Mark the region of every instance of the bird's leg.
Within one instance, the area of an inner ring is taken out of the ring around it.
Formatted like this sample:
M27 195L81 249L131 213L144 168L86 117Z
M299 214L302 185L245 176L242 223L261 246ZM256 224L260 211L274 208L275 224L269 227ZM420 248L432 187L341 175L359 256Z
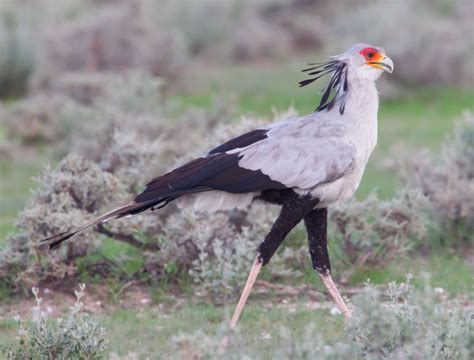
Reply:
M332 279L330 272L328 272L325 274L319 273L320 276L323 282L331 296L336 303L337 306L347 321L351 316L351 312L346 305L343 299L335 285Z
M264 240L259 246L257 250L257 255L238 303L230 322L230 329L235 328L258 274L262 266L267 264L280 245L289 233L315 205L315 200L305 197L301 197L293 192L290 192L285 195L281 212ZM221 343L220 350L223 351L227 345L228 337L226 336Z
M253 264L249 274L244 288L240 297L237 305L233 315L231 319L229 327L231 329L235 328L241 313L250 293L253 286L259 273L263 263L257 256Z
M247 300L249 295L263 264L257 255L254 261L245 285L237 305L230 322L229 326L230 330L234 329L239 319ZM218 352L222 354L227 346L229 339L227 334L220 344Z
M312 261L313 267L319 274L325 286L339 309L346 319L350 317L351 313L333 282L331 275L331 269L329 257L327 249L327 208L320 209L316 209L305 215L304 220L308 235L309 249Z

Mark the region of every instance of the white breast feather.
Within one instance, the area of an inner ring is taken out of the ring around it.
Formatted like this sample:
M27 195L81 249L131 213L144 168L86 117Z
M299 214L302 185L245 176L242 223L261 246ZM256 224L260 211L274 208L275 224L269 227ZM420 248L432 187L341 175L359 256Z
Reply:
M250 205L257 193L235 194L222 191L213 190L200 193L185 195L177 199L177 204L179 208L191 208L196 211L206 211L213 212L223 210L231 210L237 208L244 208Z

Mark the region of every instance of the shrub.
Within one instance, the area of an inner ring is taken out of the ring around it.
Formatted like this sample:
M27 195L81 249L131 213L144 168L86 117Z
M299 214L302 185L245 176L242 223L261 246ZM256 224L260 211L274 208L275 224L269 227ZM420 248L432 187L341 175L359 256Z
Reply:
M201 55L211 52L215 55L219 54L219 50L229 51L225 47L225 43L231 35L232 31L238 24L237 10L239 2L235 1L218 2L211 0L204 0L197 2L192 0L172 1L159 1L154 0L149 7L153 18L165 29L172 29L179 32L185 40L190 53L194 56ZM212 14L212 21L209 21L209 14Z
M295 2L276 1L259 1L248 3L243 7L240 14L242 25L235 29L233 39L233 59L237 61L244 61L266 59L274 59L278 57L292 56L296 53L309 52L313 53L322 49L325 45L325 35L327 27L323 20L325 15L325 7L322 2L314 1Z
M245 25L237 29L234 40L235 44L233 50L233 58L238 61L253 61L266 58L272 58L290 53L291 49L290 36L285 29L277 25L262 19L258 13L253 12L245 16Z
M363 357L404 359L409 358L452 359L468 359L472 354L474 342L473 330L472 311L455 302L448 304L441 302L433 289L428 283L423 290L417 292L408 284L397 285L393 283L388 288L388 302L384 304L382 300L383 293L370 286L361 294L353 299L356 310L347 327L347 333L353 340L354 347L352 351Z
M125 193L123 186L116 177L103 171L95 164L71 154L61 162L55 171L46 171L39 177L40 187L34 192L27 206L17 219L17 223L20 233L7 238L7 248L1 251L0 258L7 261L0 261L0 274L5 279L12 279L14 283L25 284L34 283L41 279L59 279L68 274L74 273L75 258L84 256L96 247L95 238L90 232L84 232L57 251L45 253L39 249L39 240L43 239L75 226L80 225L91 218L110 201L111 193L116 199Z
M411 154L410 158L406 160L405 167L402 172L402 177L410 184L420 189L429 199L429 209L440 229L445 240L451 240L457 243L474 245L474 226L474 115L467 113L462 120L457 123L453 134L446 139L439 154L431 154L426 152L415 155Z
M79 290L75 292L77 300L64 317L56 318L54 322L49 319L47 314L42 308L38 288L33 287L32 291L35 297L36 305L32 310L32 322L27 324L18 314L15 318L18 325L18 343L4 348L3 353L6 359L99 359L107 350L107 343L105 339L106 329L91 319L89 315L82 313L84 304L80 301L84 295L85 285L80 283Z
M0 98L14 97L23 95L27 89L30 76L34 70L35 62L35 43L32 30L28 23L20 19L22 13L18 11L12 6L8 6L2 5L0 12Z
M271 333L279 335L278 343L271 347L266 346L264 355L269 358L290 359L467 359L473 356L474 336L474 325L472 310L456 302L447 302L440 300L432 287L428 284L421 290L416 290L409 284L399 284L391 283L385 292L368 284L353 300L355 307L352 317L347 323L344 331L340 333L337 341L324 339L320 326L310 325L303 332L302 336L292 336L292 332L284 328L271 329ZM199 332L194 334L180 334L173 339L172 350L182 357L188 358L193 355L197 358L223 358L227 359L258 358L262 356L254 347L250 347L244 336L238 332L231 334L229 345L224 354L220 354L217 350L222 338L222 332L215 337ZM249 342L254 345L254 341Z
M38 53L44 48L39 40L39 36L48 25L69 21L83 14L88 7L83 1L75 0L62 1L60 7L56 1L48 0L41 0L33 2L6 1L1 2L0 11L0 98L18 97L27 93L31 80L38 66Z
M336 261L340 261L348 269L342 276L342 280L347 280L354 270L367 266L370 267L383 266L398 256L405 255L414 245L416 240L422 239L426 232L427 219L423 211L426 201L420 193L414 190L402 190L393 199L386 201L379 201L374 193L362 201L352 200L346 203L335 206L331 211L329 217L329 237L335 240L328 245L337 244L333 249L336 253Z
M122 2L118 4L106 4L96 8L85 16L73 22L59 25L52 25L46 31L42 42L42 51L39 56L38 63L38 70L35 74L34 82L36 87L48 86L53 85L58 74L73 72L120 72L126 70L134 69L146 71L156 76L175 77L187 60L187 52L184 40L178 32L174 32L162 28L154 21L150 19L143 1L137 2Z
M235 224L230 223L228 214L207 215L205 221L198 221L192 224L193 237L197 251L197 255L190 269L190 274L202 295L209 297L215 302L227 301L237 297L247 277L251 265L255 257L257 248L270 228L273 221L274 214L266 209L250 209L245 220L245 225L239 230Z
M57 115L65 105L67 99L58 95L46 94L48 95L38 95L26 98L13 104L4 111L1 115L0 122L5 123L10 138L17 139L23 144L29 145L39 143L49 143L54 142L65 137L71 124L62 123L60 117Z

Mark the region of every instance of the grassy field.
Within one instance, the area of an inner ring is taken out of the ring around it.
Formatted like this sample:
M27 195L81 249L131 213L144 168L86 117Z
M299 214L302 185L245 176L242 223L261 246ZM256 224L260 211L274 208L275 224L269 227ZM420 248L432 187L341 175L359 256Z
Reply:
M474 111L474 90L442 89L430 89L413 90L382 101L379 116L379 145L369 165L357 195L362 199L375 189L381 199L391 197L399 186L395 176L379 164L388 156L395 145L416 149L426 147L434 150L438 149L445 135L450 133L454 121L466 110ZM157 298L154 305L146 309L123 309L119 304L112 304L106 314L93 315L107 325L111 351L123 355L129 353L170 355L170 342L173 337L182 332L192 333L199 329L209 334L218 334L222 319L230 314L233 304L215 307L195 299L191 290L187 289L179 302L171 296L162 305L163 296ZM312 111L318 103L318 95L314 89L297 89L295 75L298 68L292 63L277 69L272 66L246 67L198 72L194 78L192 94L174 94L177 100L187 105L207 107L217 93L236 98L236 112L241 115L258 115L271 118L273 111L284 111L291 105L301 114ZM270 292L265 296L259 295L252 298L239 326L248 344L256 347L264 359L265 353L279 342L281 335L274 331L280 325L290 330L291 336L300 336L306 325L313 323L324 328L324 336L335 338L343 326L341 317L331 315L327 308L321 309L310 309L311 299L303 295L288 299L292 310L277 293ZM440 251L431 257L417 256L411 259L401 259L382 269L368 271L362 269L353 275L347 288L360 286L367 278L377 284L384 284L392 280L403 281L407 272L415 274L415 285L422 287L420 273L431 273L433 285L443 288L450 297L472 293L474 267L471 254L461 257L452 253ZM30 189L34 187L33 177L38 174L45 163L53 160L45 149L30 149L22 156L16 157L13 162L2 160L0 164L0 247L6 235L14 231L14 220L17 213L26 205ZM14 339L16 329L14 324L9 318L0 320L0 346ZM324 291L321 284L311 269L308 262L308 270L296 283L286 285L313 284L317 290ZM125 245L118 245L114 242L105 242L101 249L111 257L129 250ZM270 333L271 339L261 341L264 333Z
M136 308L125 308L116 303L111 303L103 314L97 313L92 316L108 328L107 338L113 353L124 355L135 353L141 358L154 354L159 354L159 358L177 357L173 352L173 340L181 334L194 334L199 331L216 339L221 338L225 320L230 318L234 304L230 303L223 306L215 306L199 299L190 293L185 297L176 298L171 295L158 298L151 306ZM254 349L263 358L280 343L283 336L294 338L300 337L309 324L321 329L323 337L332 341L336 340L343 327L343 317L331 314L330 310L333 306L327 297L325 302L305 294L304 289L296 295L282 294L275 290L266 291L262 294L262 286L257 285L256 294L252 295L239 324L240 334L244 340L245 347ZM463 294L472 293L472 275L474 268L471 260L451 254L440 253L428 258L420 256L412 259L401 259L388 267L377 271L366 272L362 271L353 277L353 283L359 285L368 279L374 284L385 284L390 281L403 282L407 273L413 274L415 287L424 287L423 273L431 273L431 285L444 289L446 298L456 298ZM12 319L0 319L0 347L13 341L17 330L16 325ZM317 276L311 271L306 280L309 290L313 285L323 299L325 297L323 287ZM342 293L355 287L342 287ZM287 329L286 335L280 329Z

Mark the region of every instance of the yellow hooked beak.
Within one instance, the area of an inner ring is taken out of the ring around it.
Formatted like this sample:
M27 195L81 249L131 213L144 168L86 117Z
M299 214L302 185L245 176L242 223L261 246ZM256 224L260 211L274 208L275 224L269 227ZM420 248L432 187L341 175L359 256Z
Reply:
M394 66L393 62L388 56L382 55L381 54L380 58L375 61L368 61L367 64L374 67L388 72L391 73L393 72Z

